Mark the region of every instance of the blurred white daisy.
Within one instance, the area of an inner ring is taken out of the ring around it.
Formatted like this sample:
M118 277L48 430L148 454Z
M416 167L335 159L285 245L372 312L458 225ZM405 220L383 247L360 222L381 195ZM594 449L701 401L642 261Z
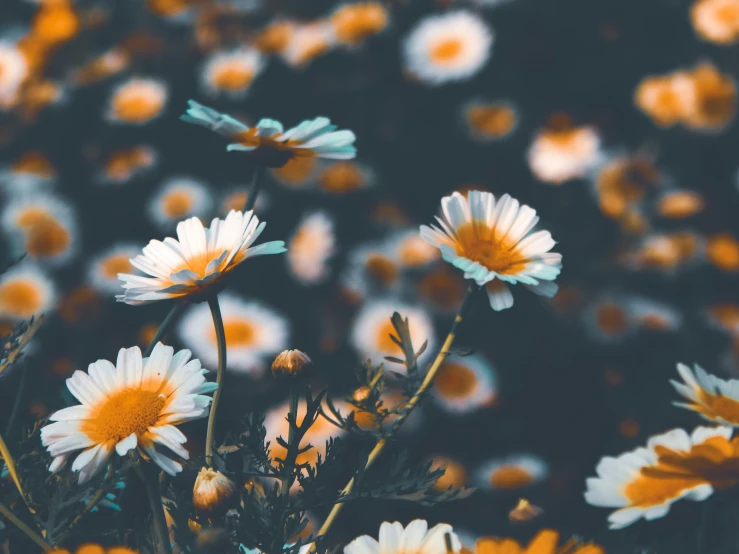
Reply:
M739 379L724 380L708 373L696 363L693 370L683 364L678 364L677 369L684 382L670 381L680 395L685 398L688 402L675 402L674 405L696 412L705 419L722 425L739 426Z
M266 360L288 347L289 325L281 315L259 303L245 300L231 294L225 293L219 295L219 299L227 346L227 360L229 369L250 374L261 374L266 366ZM201 303L190 307L181 320L178 331L180 340L189 347L207 364L217 364L218 358L217 343L213 321L208 305Z
M431 15L420 21L404 40L403 50L405 67L413 75L424 82L433 85L439 85L443 83L468 79L477 73L488 60L494 35L482 18L470 12L459 11L440 15Z
M155 79L134 77L116 86L112 93L107 110L106 117L111 121L118 123L140 125L150 122L162 114L168 99L168 87L163 81Z
M10 200L3 211L1 217L3 230L9 235L14 255L26 253L28 258L56 265L67 262L76 252L77 222L74 210L70 203L52 194L44 193L19 195Z
M202 76L203 87L210 93L216 95L223 93L233 98L241 98L247 93L254 80L261 71L264 64L261 53L251 48L240 48L231 51L214 53L208 58L203 69Z
M344 548L344 554L449 554L446 541L446 535L450 536L451 552L460 552L462 546L459 539L449 524L439 524L429 529L426 520L413 520L404 528L400 522L383 522L380 527L378 541L367 535L356 538Z
M480 487L496 490L515 490L527 487L542 481L548 476L549 471L546 462L536 456L528 454L512 455L502 458L489 460L481 465L475 473L475 479Z
M172 228L179 222L188 217L204 217L212 211L212 196L207 186L201 181L187 177L174 177L165 181L150 200L148 208L150 217L162 230L168 230Z
M478 100L466 102L462 108L463 121L471 137L481 142L489 142L502 139L514 132L518 124L519 117L515 105L510 102L500 100L496 101Z
M628 526L640 519L652 520L664 517L669 511L672 504L683 498L696 501L703 501L714 493L714 478L725 481L732 476L735 484L737 478L736 469L728 472L723 463L734 458L734 468L736 455L733 444L729 440L733 431L727 427L697 427L691 435L681 429L675 429L649 439L646 447L641 447L616 457L603 457L595 469L599 477L587 479L587 490L584 498L589 504L600 507L617 508L608 518L611 529L620 529Z
M114 294L120 291L121 283L118 277L119 273L135 273L135 268L131 263L130 259L135 257L141 250L140 246L133 244L121 243L111 247L96 256L90 261L88 271L88 280L96 290L104 294Z
M403 354L400 347L389 337L397 335L391 321L392 314L397 311L403 318L408 318L411 338L414 347L417 351L424 342L428 340L428 346L421 360L435 349L435 335L432 320L425 311L412 306L390 300L374 300L366 304L355 318L351 333L352 344L362 357L372 359L377 363L387 356L403 358ZM394 365L393 369L402 373L404 366Z
M591 127L580 127L561 129L542 129L536 134L528 152L528 162L531 170L538 179L544 182L554 184L561 184L569 180L582 177L599 163L602 158L600 150L600 139L596 131Z
M48 193L53 186L56 176L55 169L47 157L39 152L31 151L20 156L11 163L0 167L0 187L10 196L20 196L41 193Z
M17 102L21 86L26 79L29 73L28 64L25 57L15 44L8 41L0 41L0 109L8 109L13 107Z
M313 212L304 216L288 243L287 262L291 273L300 281L306 284L311 284L319 282L327 277L329 273L328 261L335 252L335 237L333 221L326 212Z
M425 267L439 259L439 249L423 240L415 229L410 229L405 231L400 231L391 237L390 242L394 253L394 257L403 267L413 269Z
M447 411L455 413L466 413L492 404L496 396L496 379L494 370L488 361L481 355L476 354L471 356L446 360L435 377L433 385L433 395L438 404Z
M364 299L371 296L375 293L382 294L390 292L397 292L403 284L402 268L397 257L397 253L392 246L384 242L373 242L353 247L349 254L349 258L340 279L343 289L360 299Z
M177 224L177 240L168 237L164 241L152 240L143 250L143 254L131 260L133 266L151 277L145 277L120 273L119 278L123 282L124 294L117 296L119 301L135 305L200 293L213 286L218 285L223 277L246 259L262 255L279 254L285 252L284 241L274 241L251 247L266 226L250 211L245 213L233 211L223 220L215 218L207 230L198 218L192 218Z
M8 270L0 276L0 318L16 320L25 320L31 317L54 309L57 298L55 283L37 267L27 262L22 262Z
M305 67L314 59L328 52L338 43L332 25L327 21L319 20L310 23L297 25L293 29L285 46L281 53L283 58L289 65L299 68Z
M216 111L191 100L186 115L181 116L181 120L208 128L232 140L227 147L227 151L237 151L250 152L259 157L270 167L282 167L292 159L307 158L348 159L355 158L356 150L353 145L355 138L354 132L347 130L338 130L325 116L305 121L295 127L285 131L281 123L271 119L261 119L255 127L250 127L230 116Z
M142 144L129 148L118 149L110 152L102 163L98 171L98 180L101 184L108 185L121 185L143 174L148 170L152 169L156 165L158 157L157 151L151 146Z
M89 365L87 373L78 370L67 382L68 389L81 404L60 410L51 416L52 423L41 429L42 442L54 459L50 468L51 472L60 469L71 455L78 453L71 468L79 473L79 483L86 482L100 471L107 463L114 450L120 457L137 448L143 456L150 459L168 474L174 475L183 469L181 465L157 450L157 445L167 448L181 458L188 459L189 453L183 446L188 439L175 425L207 416L211 398L204 395L217 389L217 384L207 381L199 360L191 360L191 351L183 350L175 354L173 349L158 342L149 358L143 358L139 347L120 349L115 366L107 360L99 360Z
M511 307L513 303L513 297L507 285L522 283L538 294L549 297L556 295L557 287L553 281L559 275L561 268L561 254L549 252L555 243L548 231L531 232L539 219L535 210L526 205L521 205L507 194L496 200L492 193L478 191L470 191L467 198L457 192L441 200L443 218L436 217L440 226L421 226L420 231L422 238L439 249L444 260L465 272L465 278L474 280L478 285L486 287L491 307L497 311Z

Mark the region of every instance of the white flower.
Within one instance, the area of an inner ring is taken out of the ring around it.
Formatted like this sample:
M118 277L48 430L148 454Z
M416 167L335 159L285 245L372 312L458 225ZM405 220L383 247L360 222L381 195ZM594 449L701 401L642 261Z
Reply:
M241 98L246 94L257 75L261 72L264 64L262 56L258 51L248 48L239 48L231 51L215 53L207 60L203 70L203 85L208 92L214 95L223 93L233 98Z
M582 177L591 169L595 167L602 158L600 150L600 138L594 129L590 127L580 127L561 130L548 129L539 131L535 137L528 153L528 160L531 170L538 179L547 183L560 184L571 179Z
M681 429L675 429L649 439L646 447L641 447L616 457L603 457L596 468L598 477L587 479L587 490L584 498L589 504L600 507L619 508L608 517L611 529L625 528L641 518L651 520L663 517L668 513L672 504L683 498L696 501L703 501L715 491L710 478L712 464L720 467L722 457L726 457L726 448L719 448L724 444L728 445L729 457L735 456L729 440L731 436L731 427L697 427L691 435ZM735 477L723 472L723 478ZM718 449L713 448L713 443L720 443ZM701 469L700 474L693 469Z
M405 39L403 47L405 66L414 76L431 85L439 85L443 83L468 79L478 72L488 60L493 40L492 32L481 18L469 12L460 11L446 14L429 16L420 21Z
M57 297L54 282L39 269L30 263L25 262L11 268L0 276L0 317L15 320L26 320L35 315L39 315L54 308Z
M132 78L114 88L108 107L106 116L111 122L139 125L147 123L160 116L164 109L168 98L168 89L166 83L160 80L144 78Z
M282 124L278 121L270 119L261 119L255 127L250 127L230 116L216 111L191 100L186 115L181 116L181 120L208 128L234 141L227 146L228 151L258 152L270 158L268 165L280 167L293 158L307 157L311 158L350 159L355 157L356 151L353 145L355 138L354 133L348 130L338 130L325 116L305 121L293 128L285 131Z
M344 554L447 554L446 535L450 535L452 552L459 552L462 547L459 539L449 524L439 524L429 529L426 520L414 520L404 528L400 522L383 522L380 527L378 541L367 535L358 537L344 548Z
M261 255L285 253L284 242L274 241L251 247L265 227L251 211L245 213L231 211L225 220L214 218L209 229L205 229L199 218L192 218L178 224L177 229L178 240L167 238L163 241L153 240L143 250L143 254L131 260L133 266L151 277L145 277L121 273L119 277L124 283L124 294L117 296L118 300L130 304L143 304L165 299L181 297L201 292L220 282L221 278L246 259Z
M506 195L496 201L494 195L488 192L470 191L468 199L457 192L441 200L443 218L436 217L440 226L421 226L420 232L423 239L440 249L443 259L465 272L465 278L472 279L480 286L486 285L491 307L497 311L511 307L514 300L507 285L522 283L538 294L550 297L556 293L557 287L553 281L561 271L561 254L549 252L555 243L548 231L531 232L538 221L535 210Z
M475 473L475 477L478 484L483 487L495 490L514 490L524 488L540 482L548 476L549 470L545 461L536 456L528 454L518 454L485 461Z
M228 369L257 375L265 369L265 361L285 349L288 344L289 327L284 318L269 308L255 302L247 301L227 293L218 295L226 339ZM181 320L179 327L179 338L189 347L206 363L216 365L218 360L217 342L210 310L206 304L202 303L190 307Z
M175 354L173 348L158 343L149 358L143 358L139 347L121 349L115 366L107 360L99 360L89 365L87 373L78 370L67 382L68 389L82 404L60 410L51 416L52 423L41 429L42 442L54 459L50 471L58 470L74 454L78 452L71 469L80 472L79 483L87 481L103 468L114 451L121 457L136 448L172 476L182 470L182 465L157 451L157 444L165 447L184 459L189 459L189 454L183 446L188 439L175 425L207 416L211 398L203 395L215 390L218 385L207 381L199 360L191 360L191 351L183 350Z
M294 234L289 241L287 258L288 266L291 272L297 279L306 284L318 283L329 275L328 261L334 253L335 249L334 223L326 212L314 212L304 216Z
M496 379L494 371L489 362L482 355L477 354L471 356L445 361L434 379L433 388L434 397L441 407L450 412L457 413L466 413L492 404L496 395Z
M175 177L166 180L151 199L148 208L150 217L161 229L171 229L178 222L189 217L204 217L211 212L213 203L211 194L204 182L188 177Z
M708 373L696 364L693 371L687 366L683 364L678 364L677 369L684 383L673 380L670 381L679 394L689 401L687 402L674 402L676 406L691 410L701 415L704 419L721 424L731 426L739 426L739 380L735 379L724 380Z

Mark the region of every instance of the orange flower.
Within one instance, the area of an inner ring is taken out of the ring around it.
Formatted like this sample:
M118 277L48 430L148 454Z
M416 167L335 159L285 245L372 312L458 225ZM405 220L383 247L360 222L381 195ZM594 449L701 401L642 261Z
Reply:
M573 538L558 548L559 533L553 530L543 529L525 546L512 539L501 539L489 537L485 537L478 540L475 545L475 554L605 554L605 550L594 544L579 544Z

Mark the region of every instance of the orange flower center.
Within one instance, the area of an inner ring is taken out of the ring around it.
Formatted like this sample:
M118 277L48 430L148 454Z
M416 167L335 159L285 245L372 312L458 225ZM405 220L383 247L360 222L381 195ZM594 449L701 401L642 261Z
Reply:
M403 354L400 348L390 337L390 335L396 336L397 334L394 327L389 319L387 319L377 328L376 335L376 342L377 350L385 354L394 355Z
M286 23L275 23L266 28L257 38L255 42L255 47L259 50L265 53L275 53L283 51L288 45L293 32L293 25Z
M716 18L724 23L734 26L739 25L739 4L735 3L725 3L717 8L715 14Z
M49 177L53 176L53 168L48 160L40 154L36 153L30 153L21 157L13 164L12 168L14 172L30 173L42 177Z
M471 108L467 114L467 119L470 126L477 131L492 137L500 137L509 133L513 128L516 122L516 117L514 111L505 106L499 106L492 105L488 106L476 106Z
M463 43L458 37L451 37L437 43L431 50L430 55L431 60L440 64L446 64L453 63L461 53L463 48Z
M660 201L658 205L658 210L663 217L670 218L683 218L691 216L699 212L703 209L703 200L698 194L689 192L682 192L680 193L674 193L664 197Z
M162 206L164 211L167 216L174 219L182 217L189 213L193 206L193 200L191 195L185 191L174 191L167 194L162 200Z
M613 303L604 303L598 307L596 315L596 323L599 329L605 334L613 336L620 334L627 328L627 319L626 314L621 307Z
M117 278L118 273L126 273L132 271L133 267L130 262L128 256L125 254L116 254L109 257L102 261L100 266L100 270L103 276L110 279Z
M365 268L370 277L377 283L383 286L389 286L396 282L398 278L398 269L394 262L385 256L379 253L372 253L367 258L365 262Z
M498 489L514 489L521 488L530 484L533 480L533 476L525 469L515 465L506 465L498 468L490 474L489 481L492 486Z
M116 117L123 121L140 122L144 122L156 116L162 108L162 102L160 98L154 97L149 90L142 90L137 86L118 91L113 100L113 111Z
M231 347L243 347L252 346L256 339L257 332L255 327L252 322L242 319L237 318L224 318L224 331L227 345ZM211 328L209 332L212 344L217 344L217 339L215 334L215 330Z
M720 418L732 424L739 425L739 402L731 398L724 396L711 394L702 389L696 391L702 403L693 405L694 409L700 413L711 419Z
M381 4L368 2L368 3L345 6L339 10L331 17L331 21L338 39L343 42L354 44L382 30L387 24L387 14L385 9Z
M707 247L707 254L710 261L717 267L725 271L735 271L739 270L739 242L733 237L729 235L718 235L710 238Z
M227 90L236 91L242 90L249 86L253 79L254 73L251 68L237 62L225 63L217 69L213 76L213 83L216 87Z
M519 251L517 243L505 237L501 238L497 237L495 228L486 226L479 222L469 222L461 225L455 232L457 240L456 251L458 255L479 263L488 269L502 275L514 275L523 271L530 260Z
M365 181L364 176L356 165L350 162L339 161L333 164L322 171L318 176L318 181L321 187L328 192L335 193L343 193L352 191L361 187Z
M118 442L134 433L139 437L145 434L151 426L155 426L166 403L166 397L154 391L135 388L121 390L111 395L104 400L100 406L95 409L91 417L83 422L81 430L96 443Z
M28 230L26 244L26 251L33 256L53 256L61 254L66 251L71 242L71 235L61 224L53 220L50 220L43 223L36 224Z
M28 317L37 312L41 305L41 296L36 286L31 283L22 281L12 281L0 286L0 306L4 312L16 317Z
M478 382L477 374L468 367L464 365L452 362L446 362L439 371L436 378L435 383L436 390L444 396L453 399L459 399L467 397L474 391Z

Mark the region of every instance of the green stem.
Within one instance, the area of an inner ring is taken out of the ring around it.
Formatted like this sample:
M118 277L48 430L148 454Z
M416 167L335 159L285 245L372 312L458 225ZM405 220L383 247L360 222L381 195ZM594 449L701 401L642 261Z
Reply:
M166 521L159 481L159 472L153 462L147 463L142 461L134 466L140 477L145 483L152 512L153 521L157 539L158 545L156 552L160 554L172 554L172 550L169 535L169 530Z
M0 504L0 513L11 522L30 539L46 552L47 551L52 549L51 545L49 544L40 536L14 514L8 507L1 503Z
M207 426L206 445L206 452L205 456L207 465L212 467L213 454L214 434L217 410L223 386L223 381L227 364L227 349L224 326L217 295L213 295L208 300L208 304L210 308L215 329L218 351L218 365L216 381L218 387L214 393Z
M149 357L154 347L166 334L170 329L184 309L186 305L184 302L177 302L172 307L162 323L159 327L154 337L145 350L142 357Z
M296 439L295 427L298 425L297 420L297 416L299 400L299 396L297 387L291 384L289 392L289 414L288 419L289 423L288 440L287 442L288 446L285 456L281 481L281 497L282 503L278 526L279 533L275 536L282 542L275 545L275 551L278 552L282 550L285 544L290 537L285 537L285 524L288 514L289 491L293 482L293 472L299 449L299 444L300 439Z
M260 191L261 185L261 178L262 168L258 165L254 170L252 178L247 194L247 198L245 203L244 212L247 212L253 209Z

